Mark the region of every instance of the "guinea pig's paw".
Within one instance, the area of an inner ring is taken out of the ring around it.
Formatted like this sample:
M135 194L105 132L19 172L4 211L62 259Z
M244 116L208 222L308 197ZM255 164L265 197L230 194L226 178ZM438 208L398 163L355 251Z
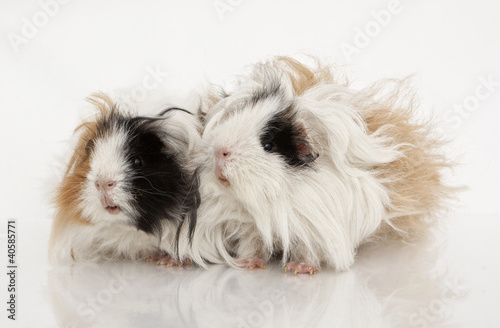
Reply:
M160 258L156 263L158 265L164 265L167 267L177 266L180 267L182 266L182 262L181 262L167 254L166 254Z
M181 267L191 266L192 265L192 261L190 259L186 259L182 261L180 261L174 258L169 255L165 255L157 261L157 265L165 265L166 267L170 267L174 266Z
M146 262L157 262L163 257L168 255L165 253L157 252L153 254L146 259Z
M297 273L301 274L305 273L306 275L307 273L311 275L315 274L318 272L318 268L314 266L311 266L304 262L290 262L292 263L288 263L285 267L285 273L287 273L290 269L290 271L294 270L294 275L297 275Z
M166 267L177 266L181 266L179 261L167 254L164 254L166 255L160 257L156 263L158 265L165 265Z
M156 262L157 265L165 265L166 267L177 266L190 265L191 261L190 260L186 260L182 262L174 258L168 254L166 253L161 253L159 252L152 255L146 259L146 262Z
M190 260L192 259L185 259L182 261L178 261L177 264L179 267L189 267L193 265L192 261Z
M253 258L249 258L243 259L237 262L237 266L243 268L248 268L251 270L252 270L257 267L258 268L266 269L266 263L261 259L257 257L251 257Z

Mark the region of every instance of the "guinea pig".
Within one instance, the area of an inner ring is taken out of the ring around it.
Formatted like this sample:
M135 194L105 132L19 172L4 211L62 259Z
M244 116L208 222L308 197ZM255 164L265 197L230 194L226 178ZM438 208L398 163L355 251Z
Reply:
M175 255L177 229L185 220L189 221L187 225L194 227L199 200L196 174L191 160L193 152L200 139L200 128L196 114L183 109L172 107L168 108L164 99L135 102L124 96L115 100L102 92L87 99L96 110L96 116L80 124L75 131L77 142L67 166L65 174L57 188L54 199L55 213L51 235L49 255L53 263L72 261L95 261L125 259L136 260L164 252ZM139 116L142 111L156 112L156 115Z
M432 137L431 124L417 121L412 94L404 81L382 81L361 90L355 90L347 83L336 82L332 69L320 64L315 70L291 58L281 57L269 62L256 65L249 77L243 78L232 94L209 94L200 151L198 155L201 201L196 229L190 250L185 246L185 254L199 264L227 262L231 265L250 268L263 267L272 256L279 255L285 269L298 273L316 273L321 265L341 271L348 269L354 261L357 248L366 241L401 239L407 241L422 235L436 219L452 189L443 182L443 170L450 165L439 151L440 139Z

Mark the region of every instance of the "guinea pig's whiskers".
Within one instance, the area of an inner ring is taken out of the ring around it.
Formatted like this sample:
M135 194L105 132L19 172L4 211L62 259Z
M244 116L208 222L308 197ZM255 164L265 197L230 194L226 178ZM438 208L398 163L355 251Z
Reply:
M151 182L147 177L143 176L139 176L138 179L143 179L147 181L153 190L157 192L158 195L168 195L168 193L164 191L157 189ZM154 193L148 190L142 189L137 189L143 192L148 192L146 193L154 194Z
M136 189L136 191L142 193L150 195L156 195L161 196L167 198L174 199L176 198L171 195L172 194L166 193L152 192L152 191L141 189Z
M155 175L160 174L168 175L172 176L175 175L171 172L167 172L159 171L157 172L149 173L149 174L141 176L141 178L144 178Z

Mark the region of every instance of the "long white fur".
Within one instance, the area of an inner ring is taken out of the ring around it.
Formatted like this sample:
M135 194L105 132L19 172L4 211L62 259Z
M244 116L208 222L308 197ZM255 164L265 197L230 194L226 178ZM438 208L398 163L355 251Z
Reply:
M354 260L356 248L377 229L383 220L388 220L386 210L390 202L389 195L375 167L395 160L401 156L396 143L379 133L369 134L359 111L352 104L353 92L345 87L333 84L315 86L301 96L294 96L288 76L269 66L263 76L258 74L244 81L235 92L218 103L208 111L198 161L200 165L200 190L202 201L198 214L198 222L191 248L184 237L181 241L181 257L189 257L202 266L208 262L236 264L238 260L257 256L267 261L275 251L284 251L283 264L290 261L303 261L318 267L323 264L341 271L349 268ZM291 168L276 154L265 152L258 139L266 122L291 101L295 102L297 120L305 126L312 147L320 154L310 168L302 169ZM221 146L235 155L223 170L231 185L226 189L214 174L216 152ZM246 102L257 89L270 88L278 82L283 96L276 96L257 103L254 108ZM233 258L228 249L236 253L238 258ZM229 240L238 240L236 244L228 244Z

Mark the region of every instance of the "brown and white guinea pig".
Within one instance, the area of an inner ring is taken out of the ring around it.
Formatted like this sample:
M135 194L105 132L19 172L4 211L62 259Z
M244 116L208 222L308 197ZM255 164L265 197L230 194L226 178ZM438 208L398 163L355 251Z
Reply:
M52 262L108 260L121 259L141 259L156 253L161 245L163 251L171 254L175 253L177 228L185 220L189 220L189 226L194 227L199 197L194 167L191 161L192 154L200 138L200 129L196 115L184 109L168 107L165 98L135 102L124 96L113 99L108 95L100 93L92 96L87 100L96 108L96 116L78 126L75 131L77 141L64 176L57 189L54 201L55 213L50 244L50 257ZM155 113L141 117L142 112Z
M345 271L353 264L358 246L369 240L398 238L409 240L425 231L451 190L443 183L442 169L450 166L437 150L440 142L431 136L430 126L416 121L411 95L403 82L394 80L382 82L357 92L347 84L336 82L330 69L320 65L315 71L292 58L282 57L256 66L249 78L244 78L233 93L219 96L212 94L206 98L214 104L207 111L199 156L201 202L192 247L183 246L183 253L199 264L224 261L234 266L261 267L274 255L282 256L282 266L297 273L315 273L321 265Z

